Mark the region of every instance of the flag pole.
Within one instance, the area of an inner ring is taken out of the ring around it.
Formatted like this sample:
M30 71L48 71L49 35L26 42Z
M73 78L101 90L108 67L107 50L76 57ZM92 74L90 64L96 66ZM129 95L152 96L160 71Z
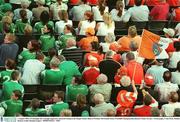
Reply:
M132 80L134 80L136 70L137 66L137 61L136 63L133 71ZM139 52L142 42L142 37L138 48L138 55L137 55L139 58ZM144 28L143 31L141 35L141 38L144 33Z

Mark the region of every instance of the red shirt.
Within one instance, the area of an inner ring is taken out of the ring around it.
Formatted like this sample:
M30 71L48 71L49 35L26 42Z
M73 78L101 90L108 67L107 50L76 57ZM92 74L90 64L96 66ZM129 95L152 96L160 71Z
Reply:
M103 54L99 54L96 52L90 52L92 53L87 53L85 56L85 62L84 66L89 66L89 59L88 61L89 58L87 57L92 56L98 60L98 62L97 67L99 63L99 62L103 60L104 59L104 55Z
M175 21L180 21L180 8L177 8L174 10L175 14L175 15L173 19Z
M158 5L154 6L150 13L150 15L152 18L152 20L167 20L167 19L169 12L169 4L165 3L161 3Z
M92 5L97 5L98 1L99 0L87 0L88 3Z
M146 5L149 6L154 6L159 4L159 0L146 0Z
M167 0L167 3L171 6L179 6L180 4L180 2L178 3L179 0Z
M95 68L91 67L91 68L83 72L83 76L82 76L88 86L89 85L96 84L96 78L99 76L100 72Z
M144 79L144 75L143 68L141 64L133 60L134 61L129 61L127 65L126 64L127 72L128 75L131 79L132 81L133 75L134 73L134 78L135 84L141 84L143 79ZM136 66L136 70L134 70L135 68Z
M152 107L144 105L142 105L142 106L134 109L134 114L137 116L151 116L151 109Z
M169 43L169 45L166 49L167 54L168 53L171 52L175 52L176 50L174 47L174 42L179 41L180 41L180 39L178 40L173 40L173 42Z

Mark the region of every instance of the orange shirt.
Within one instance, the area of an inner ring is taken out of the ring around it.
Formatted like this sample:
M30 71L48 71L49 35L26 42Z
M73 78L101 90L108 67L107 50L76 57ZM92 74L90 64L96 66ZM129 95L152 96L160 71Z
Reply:
M174 18L172 19L175 21L180 21L180 8L178 8L174 10L175 14Z
M91 36L83 38L78 42L78 46L81 47L82 50L91 51L91 42L95 41L98 42L98 38L95 36Z
M131 79L132 81L133 75L134 73L134 80L135 84L141 84L143 79L144 79L144 73L143 68L141 64L136 62L137 61L131 60L133 61L129 61L127 65L126 64L127 72L128 75ZM136 70L135 68L136 66Z
M136 42L137 42L138 45L138 47L142 38L139 36L135 36L137 37L132 38L128 36L124 36L118 40L118 44L121 46L119 50L120 51L130 51L130 46L129 48L130 43L132 40Z

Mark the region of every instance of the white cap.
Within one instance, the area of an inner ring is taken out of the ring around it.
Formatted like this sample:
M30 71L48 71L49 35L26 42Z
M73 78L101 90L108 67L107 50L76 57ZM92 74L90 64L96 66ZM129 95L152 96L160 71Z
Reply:
M174 29L169 28L165 28L164 27L163 32L167 34L171 37L172 37L176 34L175 33Z

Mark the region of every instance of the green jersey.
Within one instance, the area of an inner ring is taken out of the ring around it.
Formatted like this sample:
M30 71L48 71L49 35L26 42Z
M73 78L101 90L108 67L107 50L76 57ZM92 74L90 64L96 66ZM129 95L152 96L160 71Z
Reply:
M3 83L3 90L2 88L3 96L3 100L7 100L10 99L11 96L14 90L20 90L23 94L24 92L24 87L16 81L7 81Z
M19 20L17 20L15 24L16 26L16 32L19 34L24 34L24 29L26 26L27 25L30 23L23 23L21 19Z
M35 52L31 52L28 50L24 50L19 54L18 59L19 64L17 64L21 67L23 67L24 63L28 60L31 59L35 59L36 55Z
M9 81L11 78L11 74L13 71L14 70L10 70L6 69L5 71L1 71L0 74L0 80L1 78L0 84L1 84L6 81Z
M64 109L68 109L69 107L68 103L60 102L59 103L53 104L51 107L52 111L52 115L55 116L59 116L61 111Z
M47 51L51 48L54 48L55 46L55 38L54 37L49 35L50 34L45 34L41 36L40 35L41 49L43 52L49 52Z
M41 22L37 22L36 24L35 22L34 28L34 32L41 34L43 34L43 31L42 31L45 25ZM51 25L54 29L54 25L53 21L49 21L48 24L49 25Z
M60 70L64 70L65 74L65 78L63 83L64 85L68 85L71 84L72 78L77 75L77 76L81 76L81 72L80 74L78 67L76 63L72 61L65 61L61 62L59 66Z
M66 87L66 101L68 102L72 102L76 101L76 98L78 94L87 95L88 93L88 89L87 85L79 84L81 85L75 85L71 84L67 86Z
M38 116L46 116L47 114L46 109L42 108L38 108L35 110L31 109L33 108L28 108L26 109L25 110L25 116L35 117Z
M14 100L10 99L5 101L1 103L0 102L0 106L4 108L5 110L5 115L3 116L14 116L18 113L22 113L23 102L20 100Z
M46 70L42 72L43 85L44 84L57 84L61 85L63 82L65 74L64 71L60 70L55 70L49 69L51 70Z

